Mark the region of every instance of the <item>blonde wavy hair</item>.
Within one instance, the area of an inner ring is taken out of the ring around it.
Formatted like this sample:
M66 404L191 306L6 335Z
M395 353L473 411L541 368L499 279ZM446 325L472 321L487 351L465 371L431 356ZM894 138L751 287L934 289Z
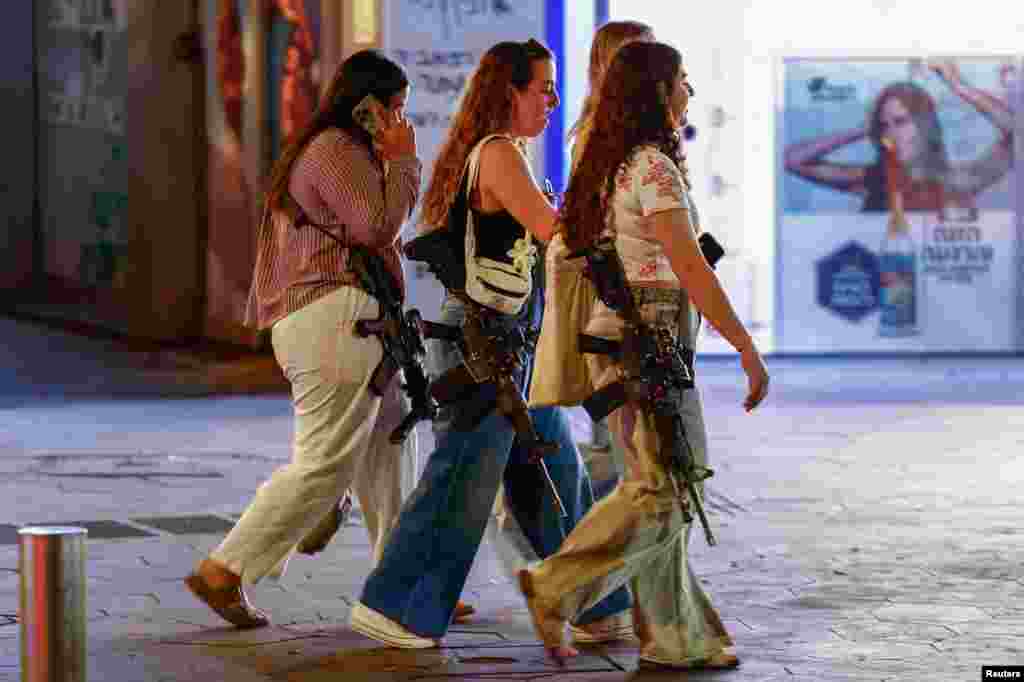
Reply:
M583 144L587 133L591 125L596 108L596 102L604 76L616 53L623 45L639 40L653 40L654 34L652 27L642 22L629 20L607 22L598 29L593 38L589 59L588 78L588 91L585 97L579 117L569 130L568 139L573 141L574 146ZM575 151L576 156L582 152L581 148Z
M502 42L493 46L483 55L462 96L447 136L436 159L422 205L419 228L423 233L446 225L448 212L458 192L464 166L471 150L479 141L488 135L507 131L511 127L513 110L512 87L523 92L533 79L533 62L554 59L552 52L537 40L531 39L525 42Z

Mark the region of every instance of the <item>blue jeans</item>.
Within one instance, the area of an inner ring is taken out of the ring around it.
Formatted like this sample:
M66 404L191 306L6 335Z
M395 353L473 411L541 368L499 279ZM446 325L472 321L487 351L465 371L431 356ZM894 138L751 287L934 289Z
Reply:
M428 460L417 487L406 501L379 562L366 581L360 602L423 637L438 638L445 635L487 526L499 486L505 481L506 500L536 554L542 558L552 555L594 502L589 478L573 441L566 417L558 407L530 410L540 438L558 443L559 452L544 458L569 517L562 519L537 465L528 461L526 452L515 446L515 433L505 416L493 411L471 432L451 430L443 416L435 425L438 445ZM622 586L576 619L577 624L585 624L630 608L630 593ZM431 341L428 353L431 373L435 376L462 361L453 343ZM442 308L441 322L460 326L465 313L461 305L449 299Z

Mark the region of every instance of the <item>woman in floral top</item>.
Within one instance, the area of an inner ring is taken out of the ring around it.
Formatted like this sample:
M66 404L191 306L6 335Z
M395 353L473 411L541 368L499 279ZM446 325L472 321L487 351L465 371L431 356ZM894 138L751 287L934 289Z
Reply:
M584 272L585 258L566 259L566 255L589 246L602 236L613 237L642 318L654 327L667 329L683 347L693 351L701 312L739 352L750 386L744 407L751 411L766 395L769 379L761 357L697 245L699 231L678 137L693 91L677 50L662 43L634 42L618 51L603 82L591 133L569 185L561 215L561 229L549 246L547 307L530 397L532 405L574 404L622 376L622 363L608 355L581 355L576 344L579 332L608 339L622 339L625 320L600 302ZM577 652L563 643L565 622L606 593L628 582L634 597L634 629L640 641L642 665L721 668L738 666L732 640L688 564L687 545L691 524L683 510L691 505L679 497L661 455L661 446L653 415L638 403L628 402L608 416L609 426L626 457L624 476L616 488L581 520L557 553L521 572L519 578L536 628L550 655L559 662ZM707 470L706 436L698 391L685 389L679 413L697 468Z

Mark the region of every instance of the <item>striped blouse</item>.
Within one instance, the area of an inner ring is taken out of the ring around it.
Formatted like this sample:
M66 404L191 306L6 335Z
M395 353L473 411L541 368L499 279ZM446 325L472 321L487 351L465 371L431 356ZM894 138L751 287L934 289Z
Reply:
M322 132L311 141L294 165L289 186L290 194L306 213L310 221L326 226L336 235L377 250L385 259L391 272L404 287L399 251L399 237L403 222L408 219L419 195L421 162L414 156L391 160L386 171L370 150L343 130L332 128ZM353 278L347 268L347 249L308 224L296 230L285 213L276 211L259 226L255 272L247 306L246 323L264 330L282 318L342 286L353 284Z

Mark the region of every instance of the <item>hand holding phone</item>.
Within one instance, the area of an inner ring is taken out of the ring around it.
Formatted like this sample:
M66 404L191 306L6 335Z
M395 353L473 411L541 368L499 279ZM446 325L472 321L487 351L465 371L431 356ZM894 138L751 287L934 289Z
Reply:
M371 94L363 98L353 110L353 119L372 136L377 153L385 160L389 160L416 155L415 130L397 111L390 110Z
M386 160L395 160L401 158L415 157L417 152L415 130L411 124L396 111L390 111L386 113L385 124L375 137L375 146L379 154Z

